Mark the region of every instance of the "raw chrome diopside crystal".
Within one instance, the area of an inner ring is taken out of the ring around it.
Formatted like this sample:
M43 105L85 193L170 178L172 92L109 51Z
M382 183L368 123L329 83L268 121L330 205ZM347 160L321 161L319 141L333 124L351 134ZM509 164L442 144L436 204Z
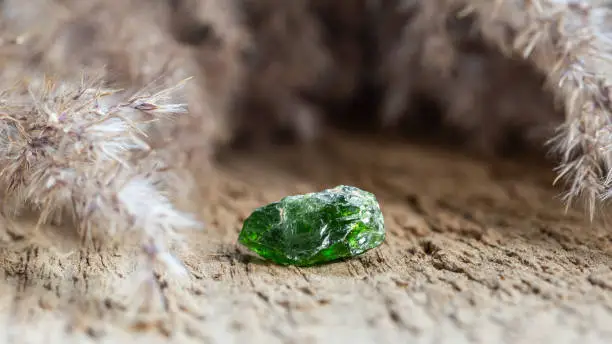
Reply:
M351 186L340 185L334 188L315 193L285 197L278 201L256 209L244 222L239 238L239 242L262 257L283 265L307 266L355 256L378 246L384 241L385 233L383 216L376 198L373 194Z

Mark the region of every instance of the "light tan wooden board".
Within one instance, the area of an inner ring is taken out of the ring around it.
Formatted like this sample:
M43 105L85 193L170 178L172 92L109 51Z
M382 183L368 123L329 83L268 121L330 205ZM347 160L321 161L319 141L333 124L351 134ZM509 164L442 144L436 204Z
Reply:
M127 321L123 294L132 288L130 273L138 261L123 249L111 253L81 252L62 255L45 248L21 247L19 236L5 235L2 240L15 242L0 255L1 268L6 277L0 303L5 326L0 341L26 343L153 343L171 341L186 343L330 343L597 343L612 342L612 232L600 221L591 225L578 210L565 211L551 185L554 175L545 167L526 167L510 163L490 163L422 147L338 139L320 153L310 153L287 149L262 154L225 155L211 175L201 176L201 214L207 226L203 232L188 234L189 248L180 254L192 275L187 283L175 285L171 279L163 294L171 307L153 314L160 320L137 326ZM319 190L340 184L351 184L376 193L384 212L388 236L384 245L358 258L314 268L280 267L252 258L235 244L242 220L256 207L288 195ZM65 253L76 245L60 228L51 239Z

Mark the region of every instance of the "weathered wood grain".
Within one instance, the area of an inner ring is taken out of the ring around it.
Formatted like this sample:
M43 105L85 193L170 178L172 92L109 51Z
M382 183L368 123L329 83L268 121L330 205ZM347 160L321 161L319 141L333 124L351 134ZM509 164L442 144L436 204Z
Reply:
M16 343L124 342L239 343L607 343L612 342L612 232L603 220L591 225L578 210L565 211L551 185L553 175L547 167L526 167L504 162L485 162L456 154L399 144L335 139L319 151L276 150L265 154L225 154L212 175L202 176L202 204L198 204L208 229L188 236L189 248L180 254L192 274L189 283L179 284L161 275L166 306L154 312L147 325L136 325L126 319L127 306L121 293L130 291L130 274L136 263L132 254L71 251L77 245L59 229L50 239L62 249L58 252L25 244L18 233L27 223L12 224L1 240L11 245L0 254L0 263L6 279L0 294L4 327L0 341ZM382 206L389 236L384 245L357 259L314 268L279 267L250 256L235 245L241 222L253 208L286 195L318 190L339 184L350 184L375 192Z

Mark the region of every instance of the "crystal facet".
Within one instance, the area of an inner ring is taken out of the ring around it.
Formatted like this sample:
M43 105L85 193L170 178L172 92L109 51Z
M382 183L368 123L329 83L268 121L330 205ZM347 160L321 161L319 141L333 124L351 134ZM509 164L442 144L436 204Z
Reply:
M242 244L262 257L283 265L308 266L359 255L380 245L385 240L385 232L383 216L376 198L372 193L350 186L342 185L319 192L285 197L278 201L256 209L244 222L238 241Z

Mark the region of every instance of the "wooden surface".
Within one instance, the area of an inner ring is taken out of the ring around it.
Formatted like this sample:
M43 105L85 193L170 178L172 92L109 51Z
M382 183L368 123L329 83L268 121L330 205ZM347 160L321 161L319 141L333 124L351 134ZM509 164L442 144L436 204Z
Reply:
M0 255L6 278L0 298L6 331L0 331L0 342L60 343L81 342L128 343L153 343L173 340L184 343L325 343L612 343L612 231L600 223L589 224L578 211L567 212L556 198L559 191L550 188L554 174L544 167L524 167L510 163L489 163L428 148L374 142L337 140L318 153L281 150L264 154L224 155L214 175L201 177L202 203L198 205L208 228L204 232L187 235L189 247L180 254L192 274L188 282L180 283L162 275L166 306L159 309L142 325L127 321L125 297L133 285L130 273L136 265L133 255L121 252L103 253L71 251L73 240L59 232L48 241L63 249L55 251L26 244L17 233L29 224L19 223L1 238L12 245ZM316 191L339 184L351 184L376 193L386 218L387 240L382 246L359 258L313 268L279 267L256 259L234 244L242 221L254 208L289 194Z

